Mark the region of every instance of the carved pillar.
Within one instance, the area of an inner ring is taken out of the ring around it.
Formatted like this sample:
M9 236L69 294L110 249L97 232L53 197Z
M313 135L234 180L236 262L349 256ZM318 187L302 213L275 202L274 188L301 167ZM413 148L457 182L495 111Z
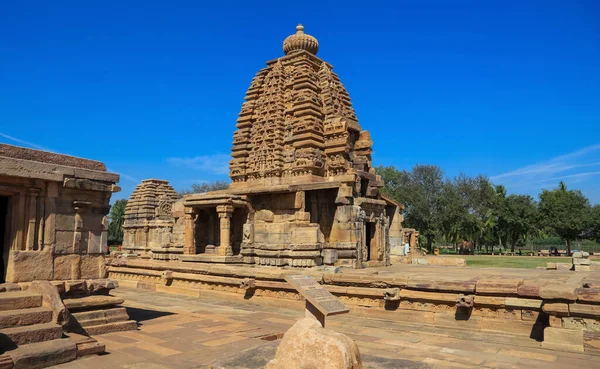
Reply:
M233 207L229 205L222 205L217 207L217 212L219 216L220 224L220 240L219 255L225 256L229 256L233 255L233 252L230 239L231 233L231 218L233 211Z
M197 214L193 210L192 208L186 208L185 219L185 233L184 254L191 255L196 254L195 239L195 227L194 225Z
M26 250L30 251L38 249L36 240L37 232L37 210L38 192L35 190L29 190L27 197L27 218L28 220L26 232L27 232L26 239Z

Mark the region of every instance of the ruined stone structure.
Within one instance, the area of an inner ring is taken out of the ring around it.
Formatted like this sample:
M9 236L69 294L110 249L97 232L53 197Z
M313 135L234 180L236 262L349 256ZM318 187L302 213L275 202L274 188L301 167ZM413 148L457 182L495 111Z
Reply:
M108 173L104 164L90 160L0 144L0 213L3 219L0 239L3 243L3 265L2 282L27 282L35 280L67 280L101 278L105 277L104 256L107 243L109 202L111 194L119 190L117 174Z
M95 161L8 145L0 144L0 244L2 248L2 269L0 275L0 368L44 367L69 361L81 356L103 352L104 346L88 335L136 328L136 322L130 320L125 308L118 306L124 301L107 295L118 284L108 279L105 255L107 247L109 201L113 192L119 191L117 174L108 173L104 164Z
M183 256L177 256L178 240L163 233L162 238L152 234L152 230L167 229L178 230L176 216L158 219L156 204L159 199L145 188L149 186L167 186L162 182L143 181L132 197L133 204L127 213L126 249L144 256L156 242L174 249L164 259L177 258L183 261L238 263L274 266L310 267L322 264L362 267L389 265L390 247L402 243L400 205L378 192L383 184L371 164L372 143L370 134L360 126L346 90L330 64L317 57L318 41L305 33L300 24L296 33L285 39L283 47L285 56L267 62L267 66L256 74L247 92L234 133L230 165L231 185L228 190L187 196L182 200L184 231ZM153 199L143 211L132 209L138 204L142 193ZM132 220L146 219L134 226Z
M180 232L174 231L174 227L183 213L178 217L174 205L178 197L176 192L167 181L154 179L147 179L137 186L127 203L123 228L124 234L123 249L148 257L152 255L157 259L167 258L174 258L183 252L183 228L179 226Z

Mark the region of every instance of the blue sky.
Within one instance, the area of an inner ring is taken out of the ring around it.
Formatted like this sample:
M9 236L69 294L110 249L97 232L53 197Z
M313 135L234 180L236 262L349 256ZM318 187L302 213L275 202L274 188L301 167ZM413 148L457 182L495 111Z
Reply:
M138 182L145 178L164 178L180 189L200 181L227 179L227 162L237 115L251 79L266 61L283 55L281 44L299 22L320 42L319 56L331 63L348 89L362 127L371 131L374 142L374 163L409 169L416 164L439 164L448 176L485 174L514 192L536 195L543 188L552 188L562 179L572 188L581 189L595 204L600 202L600 3L596 1L340 1L106 1L31 1L3 0L0 9L0 141L100 160L120 175L123 191L114 198L126 198Z

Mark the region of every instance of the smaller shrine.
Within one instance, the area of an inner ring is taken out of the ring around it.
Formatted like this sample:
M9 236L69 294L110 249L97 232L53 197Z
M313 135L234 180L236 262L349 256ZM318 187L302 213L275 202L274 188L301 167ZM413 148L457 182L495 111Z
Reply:
M177 224L183 221L174 209L175 202L178 198L177 192L171 187L167 181L155 179L147 179L137 186L127 203L123 228L124 235L123 242L123 248L128 251L146 257L153 255L156 260L174 258L179 254L183 253L183 227L178 227L182 232L177 232Z

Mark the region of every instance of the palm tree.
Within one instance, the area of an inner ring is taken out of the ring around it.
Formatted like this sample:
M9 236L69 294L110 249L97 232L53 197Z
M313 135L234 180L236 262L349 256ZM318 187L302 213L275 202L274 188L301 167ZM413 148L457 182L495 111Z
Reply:
M110 220L108 232L108 241L112 244L121 244L123 241L123 226L126 207L127 203L127 199L120 199L115 202L111 209L109 216Z

